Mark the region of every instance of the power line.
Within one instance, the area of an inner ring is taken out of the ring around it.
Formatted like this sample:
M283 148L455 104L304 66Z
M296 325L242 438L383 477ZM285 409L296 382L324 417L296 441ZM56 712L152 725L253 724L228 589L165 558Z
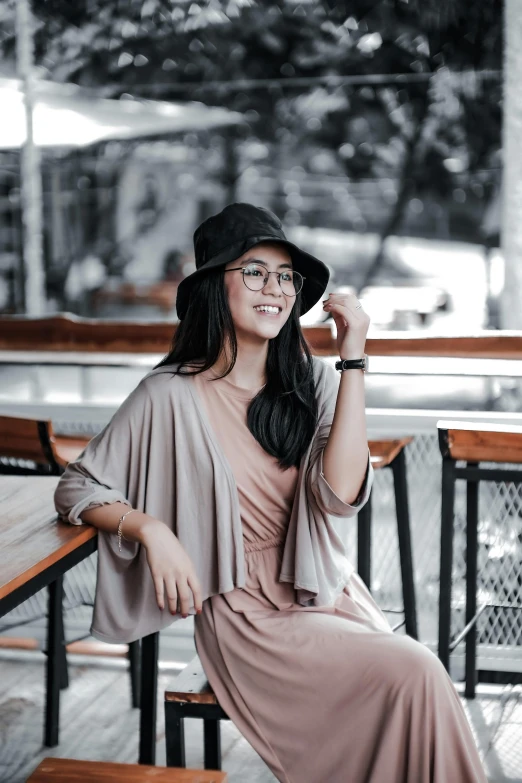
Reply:
M421 73L363 74L357 75L343 75L327 74L315 77L290 77L259 79L210 80L202 82L187 81L165 82L156 82L129 84L124 83L116 85L119 89L131 91L136 90L153 90L157 92L171 92L176 91L218 89L245 90L260 89L275 87L299 87L323 84L330 86L352 85L361 86L426 83L439 72L423 72ZM463 71L449 71L450 78L456 81L462 79L497 80L502 78L502 70L486 70L476 71L471 69Z

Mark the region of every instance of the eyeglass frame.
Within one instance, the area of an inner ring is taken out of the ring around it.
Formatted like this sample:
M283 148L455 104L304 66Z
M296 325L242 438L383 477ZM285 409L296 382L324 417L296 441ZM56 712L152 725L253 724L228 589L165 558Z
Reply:
M241 266L236 268L225 269L224 272L235 271L241 270L243 273L243 282L246 288L251 291L258 290L263 290L269 280L269 274L277 274L278 284L284 296L292 297L297 296L302 290L304 281L306 278L299 272L293 269L287 270L299 274L302 279L301 289L293 295L284 293L286 292L281 288L280 277L285 272L273 272L266 270L266 275L264 279L264 283L261 289L252 289L245 283L244 272L249 266L258 266L264 268L262 265L255 262L251 262L245 266Z

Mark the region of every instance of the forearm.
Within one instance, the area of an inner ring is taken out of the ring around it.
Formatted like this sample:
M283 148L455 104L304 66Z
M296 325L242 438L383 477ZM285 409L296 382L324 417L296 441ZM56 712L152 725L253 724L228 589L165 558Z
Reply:
M124 514L132 508L128 505L120 502L116 502L87 509L81 515L81 520L96 527L98 529L116 535L120 518ZM146 531L150 529L152 524L157 524L158 520L144 513L134 509L131 514L128 514L122 524L121 532L123 536L126 540L143 544L144 542Z
M341 499L351 505L357 497L365 476L368 460L368 447L366 426L364 374L361 370L347 370L342 372L340 382L332 425L323 456L323 471L327 482Z

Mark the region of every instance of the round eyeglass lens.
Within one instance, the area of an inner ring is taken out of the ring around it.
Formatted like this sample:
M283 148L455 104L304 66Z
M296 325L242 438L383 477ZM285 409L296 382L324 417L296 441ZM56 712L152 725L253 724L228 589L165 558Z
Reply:
M268 280L268 271L262 265L251 264L244 268L243 273L243 279L246 286L251 290L262 290ZM300 292L303 282L303 277L298 271L288 269L281 272L279 279L281 289L284 294L290 296L295 296Z

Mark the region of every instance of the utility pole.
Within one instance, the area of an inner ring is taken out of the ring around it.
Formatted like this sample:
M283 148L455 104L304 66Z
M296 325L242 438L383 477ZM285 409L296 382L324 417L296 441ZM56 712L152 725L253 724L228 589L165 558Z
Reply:
M43 255L43 206L42 185L39 149L35 145L33 131L33 110L35 98L36 77L33 60L33 19L30 6L30 0L16 0L16 40L17 74L22 83L26 121L26 138L20 149L20 167L23 240L22 245L23 249L22 270L24 310L27 315L36 316L43 314L46 306Z
M503 157L501 226L501 243L505 264L505 283L501 301L501 319L502 329L522 330L522 122L522 93L520 86L522 75L522 51L520 44L522 33L522 5L519 0L505 0L504 11L504 76L502 153Z

